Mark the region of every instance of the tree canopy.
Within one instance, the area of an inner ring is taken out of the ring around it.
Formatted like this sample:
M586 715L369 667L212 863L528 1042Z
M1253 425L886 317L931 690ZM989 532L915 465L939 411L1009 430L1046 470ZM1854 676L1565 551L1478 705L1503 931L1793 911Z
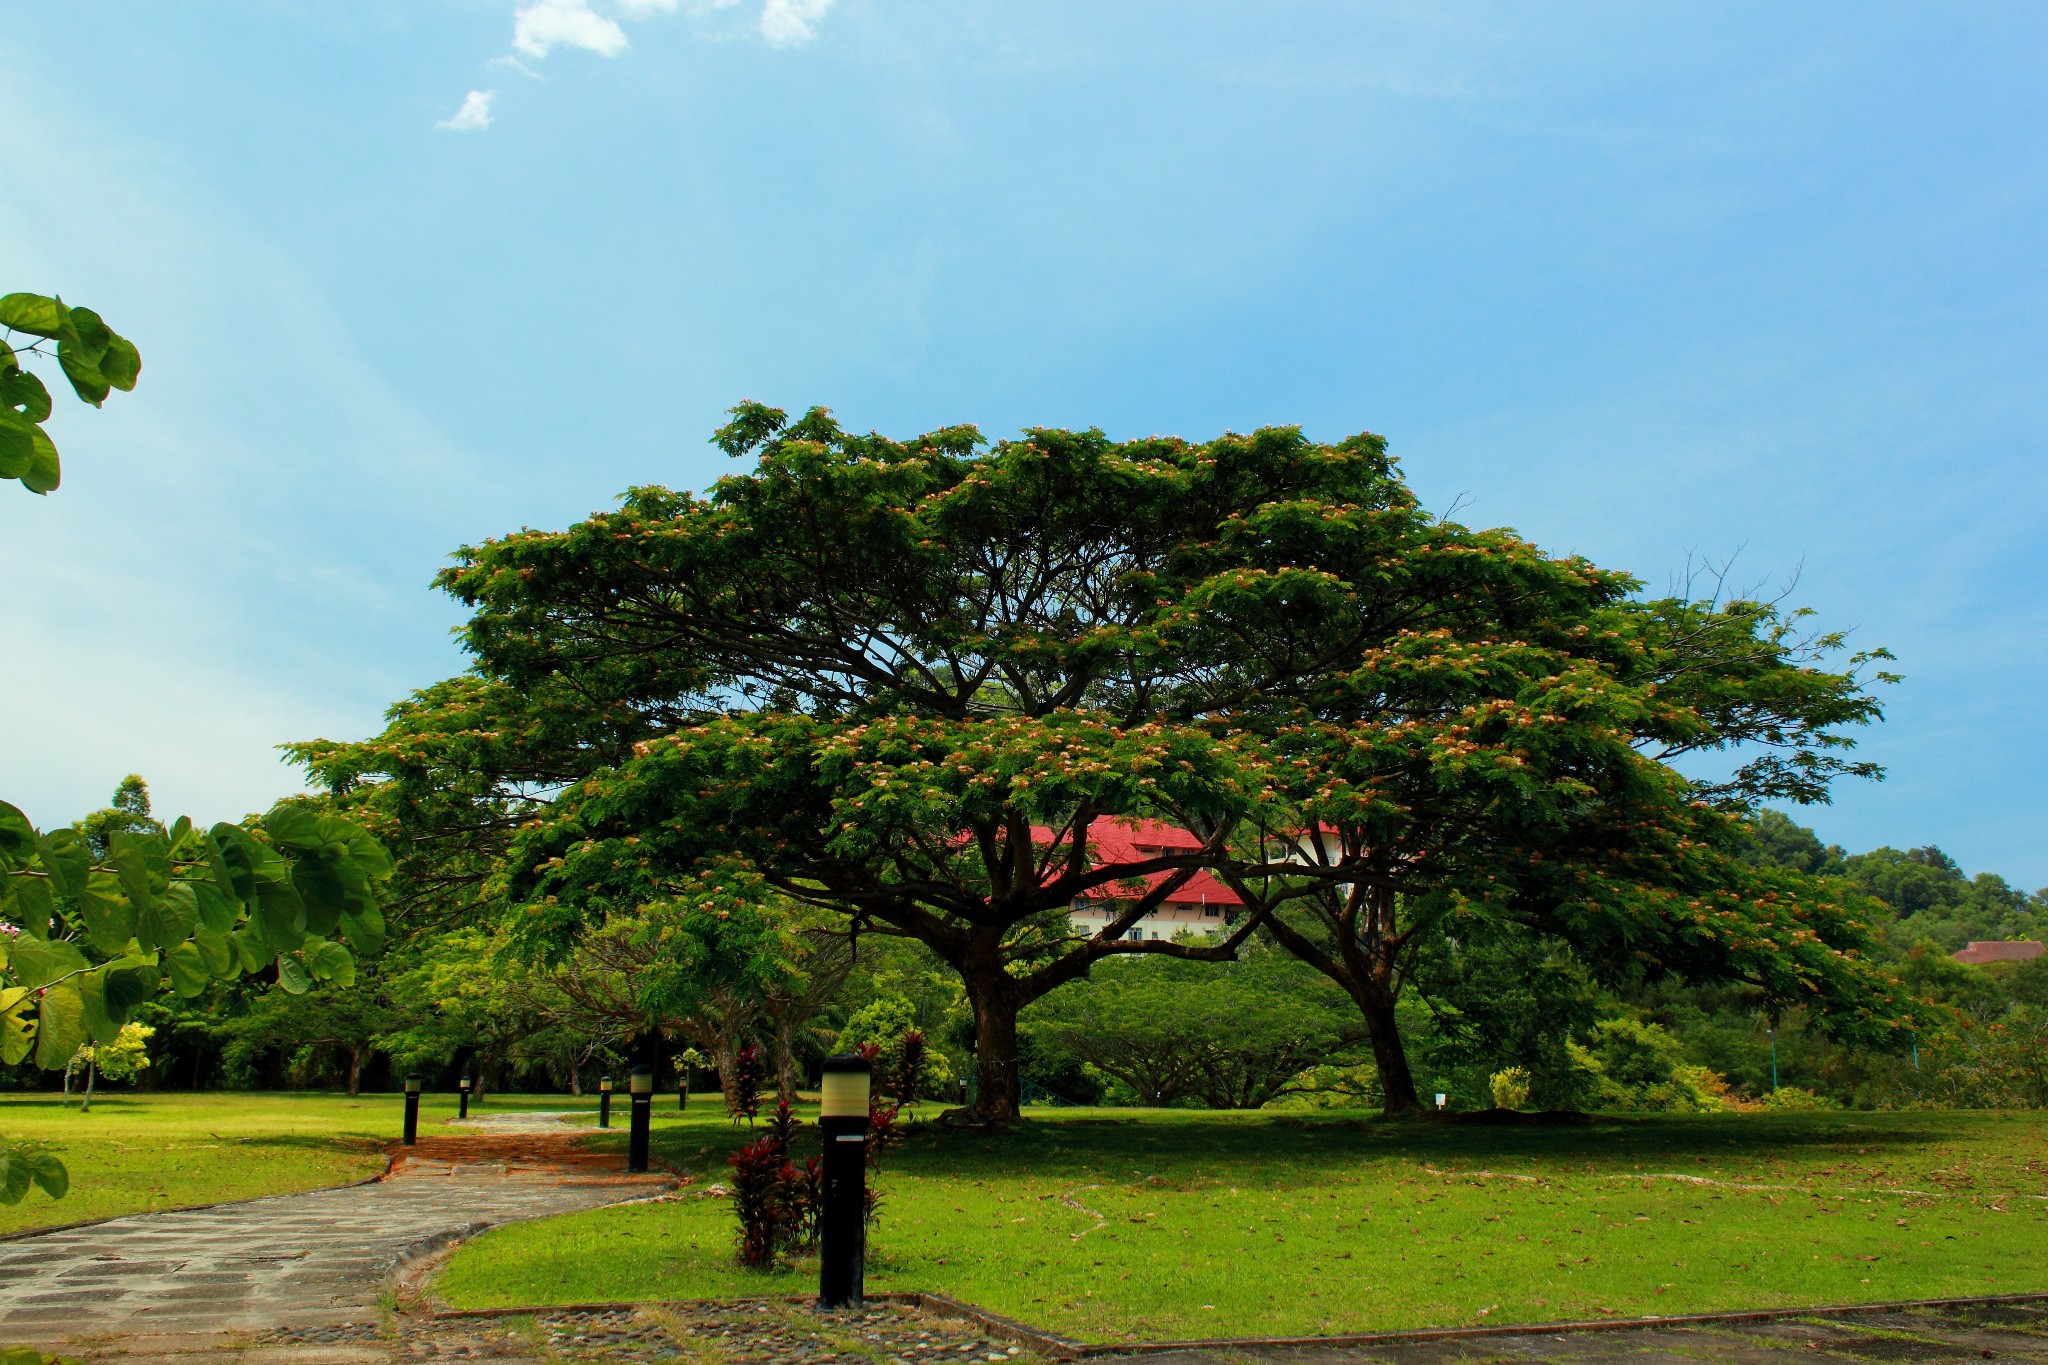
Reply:
M473 671L403 703L378 739L298 751L333 788L410 832L427 883L504 911L535 952L559 954L617 917L660 918L660 939L699 979L752 969L768 895L839 913L851 930L917 938L961 974L974 1011L981 1117L1016 1115L1016 1012L1109 956L1227 957L1263 923L1346 988L1368 1015L1444 907L1475 904L1606 957L1686 972L1741 974L1877 1028L1892 1006L1859 960L1856 917L1795 879L1741 863L1739 811L1762 796L1814 799L1854 764L1844 730L1878 714L1858 669L1820 666L1841 644L1763 602L1640 598L1633 578L1424 512L1376 435L1321 445L1286 427L1198 442L1040 429L991 445L966 426L899 441L747 403L716 439L755 467L699 495L650 486L566 531L529 530L462 550L440 584L468 606ZM1124 931L1204 869L1239 887L1252 909L1219 941L1129 940ZM1162 820L1196 833L1195 845L1104 859L1096 834L1115 820ZM1726 782L1689 783L1668 765L1683 754L1740 748L1745 759ZM1414 1103L1398 1044L1375 1035L1391 1108ZM1122 912L1094 932L1077 932L1066 912L1083 895L1112 896ZM1378 958L1359 967L1325 945L1376 935Z

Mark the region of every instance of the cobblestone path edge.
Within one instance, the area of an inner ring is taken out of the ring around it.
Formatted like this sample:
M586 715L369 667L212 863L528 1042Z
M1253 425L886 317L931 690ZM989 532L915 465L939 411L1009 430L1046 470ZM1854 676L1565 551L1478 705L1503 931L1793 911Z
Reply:
M975 1323L988 1336L1010 1341L1052 1360L1257 1348L1347 1348L1452 1341L1693 1327L1721 1323L1759 1322L2016 1304L2048 1304L2048 1292L1920 1300L1735 1310L1697 1314L1493 1325L1315 1336L1211 1338L1148 1342L1091 1343L1064 1337L947 1296L933 1293L892 1291L867 1294L868 1301L901 1304L939 1317ZM641 1308L681 1308L720 1302L700 1299L508 1307L466 1310L438 1309L424 1314L429 1320L450 1322L579 1313L618 1312ZM798 1304L812 1302L812 1295L791 1295L785 1301Z

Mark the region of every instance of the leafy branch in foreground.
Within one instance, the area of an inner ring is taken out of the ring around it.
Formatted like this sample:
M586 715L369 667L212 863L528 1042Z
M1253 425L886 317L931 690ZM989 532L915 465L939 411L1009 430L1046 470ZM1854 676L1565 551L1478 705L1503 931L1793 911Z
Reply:
M321 981L347 986L355 979L355 953L374 954L382 945L381 887L393 873L389 854L358 826L304 804L281 803L251 826L222 823L204 831L182 817L170 828L117 830L100 846L75 828L39 832L18 808L0 801L0 915L8 932L0 941L0 1062L63 1070L83 1045L111 1045L138 1006L167 988L189 999L217 980L271 971L282 990L299 995ZM0 1203L18 1200L32 1179L55 1197L64 1192L64 1168L46 1153L16 1145L0 1161Z
M42 425L52 415L52 397L40 378L21 363L28 356L53 357L78 398L98 408L113 389L132 391L139 376L141 361L137 348L90 309L66 306L59 297L16 292L0 298L0 380L0 478L17 479L30 491L43 496L60 486L61 474L58 451ZM35 339L18 347L16 333Z

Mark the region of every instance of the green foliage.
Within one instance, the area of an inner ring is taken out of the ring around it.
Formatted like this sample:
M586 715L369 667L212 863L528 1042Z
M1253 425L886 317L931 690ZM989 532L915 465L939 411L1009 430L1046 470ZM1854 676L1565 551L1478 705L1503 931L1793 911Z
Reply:
M916 1008L907 997L896 995L874 998L852 1013L838 1036L835 1051L852 1052L864 1045L872 1045L886 1049L895 1045L902 1035L916 1027Z
M58 453L43 426L53 409L50 394L40 378L21 364L27 357L53 357L78 399L98 407L113 389L132 391L139 376L141 360L135 345L115 332L91 309L66 306L60 298L15 292L0 299L0 422L0 478L17 479L31 492L45 495L60 486L61 472ZM34 339L21 345L20 335Z
M113 1047L138 1006L166 989L189 999L213 982L272 967L282 990L299 994L317 982L352 980L354 965L349 948L324 936L338 933L359 951L374 952L382 943L380 888L393 869L383 849L354 824L304 805L283 803L250 827L220 823L205 831L182 818L168 829L150 820L139 778L117 791L121 818L89 827L101 844L76 828L39 832L17 808L0 801L0 916L20 931L0 949L0 1061L64 1070L84 1047Z
M1131 1103L1165 1107L1197 1100L1206 1107L1254 1109L1315 1086L1312 1069L1356 1066L1364 1036L1363 1026L1338 989L1301 963L1271 949L1251 949L1236 961L1213 965L1152 957L1103 963L1085 980L1071 983L1033 1005L1024 1015L1023 1026L1039 1046L1095 1068L1120 1084Z
M1527 1102L1540 1109L1571 1109L1587 1102L1587 1073L1572 1057L1567 1044L1591 1031L1601 1009L1601 996L1592 974L1564 940L1520 931L1482 915L1466 912L1449 916L1440 934L1417 943L1411 989L1430 1006L1416 1042L1442 1088L1463 1105L1484 1104L1493 1096L1492 1075L1507 1069L1523 1072L1531 1092Z
M0 1347L0 1365L83 1365L77 1358L44 1352L32 1346Z
M1898 919L1892 937L1902 945L1926 938L1949 952L1963 947L1970 940L2048 939L2048 895L2024 893L1993 873L1966 878L1958 864L1938 848L1928 847L1904 851L1882 848L1844 859L1844 872L1850 884L1885 904Z
M392 870L387 855L355 825L302 806L280 804L254 828L224 824L203 831L182 819L165 832L115 831L98 858L76 830L38 833L18 809L0 802L0 911L22 931L5 953L4 966L13 987L24 992L0 1007L22 1026L7 1033L7 1062L19 1061L32 1041L41 1065L60 1068L84 1041L111 1042L133 1007L167 985L183 996L196 995L210 981L274 965L284 989L301 992L317 980L345 979L354 969L349 949L323 935L338 934L361 951L376 951L383 935L377 888ZM37 1018L29 1027L30 991Z
M2048 936L2048 891L2027 894L1990 872L1968 877L1953 859L1933 845L1904 851L1886 847L1848 856L1837 846L1823 846L1815 834L1776 810L1762 810L1753 821L1745 857L1753 863L1842 878L1846 885L1876 903L1875 921L1884 927L1895 952L1902 952L1923 939L1951 952L1974 940L2041 939Z
M1845 867L1843 853L1839 846L1823 845L1813 831L1798 824L1782 812L1767 808L1758 811L1751 822L1750 845L1743 853L1744 859L1754 864L1777 867L1814 875L1840 875Z
M1223 960L1237 943L1129 942L1121 931L1199 869L1212 869L1255 903L1232 933L1328 911L1327 942L1364 942L1369 962L1315 954L1315 933L1283 934L1387 1030L1416 933L1457 902L1573 944L1589 961L1750 980L1848 1027L1882 1034L1896 1009L1862 963L1856 918L1796 877L1737 865L1740 830L1721 809L1772 794L1810 800L1837 776L1873 771L1844 759L1845 729L1876 717L1858 670L1820 667L1841 641L1799 634L1799 615L1748 600L1636 599L1628 577L1426 515L1374 435L1322 446L1285 427L1201 443L1040 429L990 447L969 427L897 441L747 403L718 438L756 466L700 497L651 486L568 531L529 531L464 549L440 582L474 611L465 636L477 670L404 702L377 740L296 751L341 799L399 830L425 898L504 911L528 952L558 958L584 938L659 910L676 983L752 990L774 936L758 910L771 893L841 913L855 926L919 940L962 976L975 1017L985 1114L1015 1115L1017 1011L1112 956L1140 954ZM1202 847L1106 865L1087 851L1100 821L1155 817L1197 832ZM1739 746L1755 755L1728 785L1695 788L1663 765L1677 755ZM1124 919L1080 937L1064 913L1076 896L1115 884L1133 889ZM1381 1047L1390 1104L1414 1103L1397 1038ZM1369 888L1381 932L1358 933L1362 904L1344 888ZM1331 832L1311 859L1296 843L1303 828Z
M89 1067L100 1077L117 1082L134 1080L149 1068L148 1042L156 1031L147 1025L132 1021L123 1024L114 1039L105 1043L86 1043L74 1054L67 1068L70 1072L82 1071Z
M1683 1113L1717 1112L1725 1107L1726 1083L1706 1068L1686 1064L1681 1042L1656 1024L1624 1016L1602 1020L1595 1025L1587 1045L1567 1044L1573 1057L1590 1077L1592 1104L1602 1109Z
M154 818L147 784L139 774L129 774L118 783L108 806L74 823L73 827L83 836L94 859L108 858L113 840L119 835L128 834L163 836L166 828Z
M19 1203L32 1185L53 1199L63 1198L69 1187L69 1175L63 1163L37 1143L17 1142L0 1151L0 1204L11 1205Z
M1489 1076L1489 1088L1496 1108L1508 1110L1522 1110L1528 1107L1531 1097L1531 1079L1529 1073L1522 1067L1508 1067Z
M1842 1106L1831 1098L1808 1090L1791 1087L1782 1087L1768 1093L1762 1101L1763 1108L1773 1112L1808 1112L1836 1110Z

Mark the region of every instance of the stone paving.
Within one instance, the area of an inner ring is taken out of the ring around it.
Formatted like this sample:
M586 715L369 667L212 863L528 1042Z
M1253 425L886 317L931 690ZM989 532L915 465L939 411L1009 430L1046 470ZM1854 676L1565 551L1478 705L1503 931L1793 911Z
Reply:
M561 1116L505 1115L459 1124L476 1136L427 1136L397 1159L389 1175L375 1182L177 1212L141 1214L0 1244L0 1341L45 1343L121 1332L268 1330L307 1324L375 1320L389 1273L402 1262L501 1222L581 1210L656 1194L674 1185L672 1176L626 1176L616 1155L573 1153Z
M1697 1365L1720 1361L1732 1365L1794 1365L1820 1358L1869 1365L1934 1365L1990 1359L2048 1365L2048 1300L1878 1312L1856 1312L1785 1319L1577 1332L1535 1332L1351 1346L1218 1346L1134 1356L1100 1357L1127 1365Z

